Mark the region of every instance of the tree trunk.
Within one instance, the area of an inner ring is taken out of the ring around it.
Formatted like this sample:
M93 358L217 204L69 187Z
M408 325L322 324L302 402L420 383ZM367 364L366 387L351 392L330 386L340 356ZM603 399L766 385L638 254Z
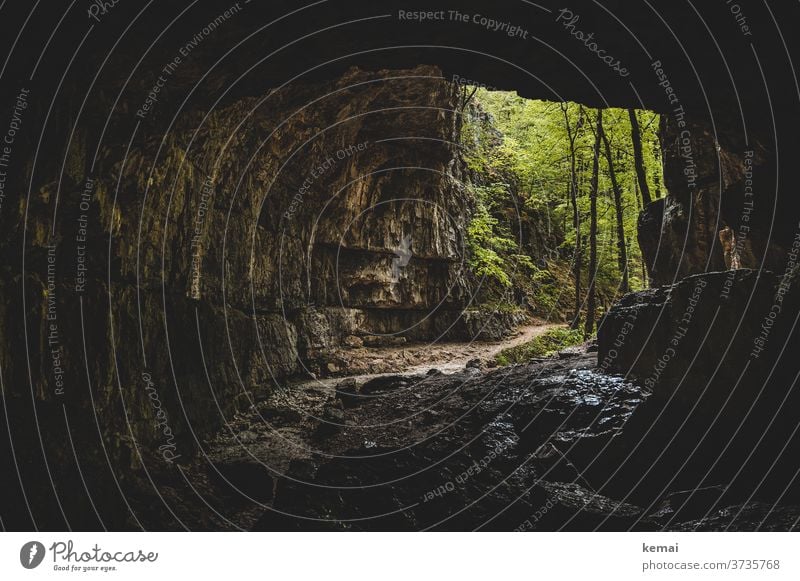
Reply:
M644 254L640 253L641 270L643 285L644 283L645 288L649 288L649 280L647 272L646 261ZM641 203L641 199L639 195L639 191L638 182L634 182L634 196L636 200L637 208L637 216L641 214L642 207Z
M587 293L587 308L584 334L587 339L593 334L596 316L596 286L597 264L597 207L599 172L600 143L603 138L603 110L597 109L597 127L593 152L593 161L590 194L590 249L589 270L588 274L589 282Z
M621 280L620 289L622 293L628 293L630 289L628 269L628 261L622 201L622 193L619 186L614 166L610 144L607 136L603 131L602 136L608 168L613 190L616 215L617 238L618 248L618 263Z
M652 200L649 188L647 182L646 168L644 163L641 133L636 113L634 109L628 109L630 119L632 139L634 151L634 159L636 175L644 206L650 204Z
M575 299L575 308L571 325L571 329L578 329L580 325L580 316L582 303L581 298L582 245L581 240L581 221L577 202L578 192L575 143L582 118L582 111L574 133L571 127L568 114L568 106L565 102L561 106L564 117L567 134L570 146L570 199L573 212L573 225L576 237L574 259Z

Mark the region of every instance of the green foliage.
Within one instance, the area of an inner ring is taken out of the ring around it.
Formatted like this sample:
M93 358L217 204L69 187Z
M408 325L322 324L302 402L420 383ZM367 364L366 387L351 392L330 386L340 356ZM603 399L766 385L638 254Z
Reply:
M595 112L579 105L527 100L509 92L491 92L479 89L471 107L466 110L462 133L464 157L475 190L476 210L467 233L473 271L491 282L487 290L493 300L511 288L520 289L536 312L553 317L553 309L565 314L572 296L569 281L565 276L579 235L584 243L588 237L589 189L594 138ZM637 221L641 204L634 164L630 120L626 109L606 109L604 113L604 124L611 148L615 171L622 193L623 217L631 290L646 287L640 250L637 243ZM621 276L619 270L615 205L607 162L603 156L600 161L598 212L598 258L597 291L600 315L617 297ZM641 111L636 113L642 132L644 159L650 191L656 197L664 195L658 134L659 117L653 113ZM572 226L572 209L570 197L570 146L564 116L575 136L578 204L582 227L577 234ZM554 242L545 256L540 246L520 244L518 233L520 223L532 227L545 223Z
M556 353L568 347L581 344L584 340L582 331L563 327L552 329L528 342L520 345L503 350L496 357L498 364L503 365L519 364L528 362L534 358L546 357Z
M541 269L534 267L534 271L532 279L533 297L533 304L536 308L537 314L554 318L553 314L561 311L562 307L559 303L559 298L563 291L563 286L549 269Z
M510 274L512 270L507 256L515 247L515 241L507 236L499 224L499 220L489 213L488 206L494 198L483 188L475 188L476 192L477 210L468 227L467 236L470 252L470 265L474 273L478 276L487 278L506 288L512 286Z

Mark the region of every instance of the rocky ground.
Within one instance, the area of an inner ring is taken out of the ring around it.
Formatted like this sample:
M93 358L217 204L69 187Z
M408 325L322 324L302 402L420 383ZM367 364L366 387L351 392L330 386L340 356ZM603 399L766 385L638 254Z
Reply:
M649 393L633 383L596 371L597 356L583 348L523 365L487 370L476 361L447 374L433 367L421 372L305 382L262 397L231 419L226 429L207 442L197 460L183 468L171 498L187 528L239 528L251 530L677 530L786 530L797 526L800 508L735 494L715 485L685 493L678 482L659 487L652 498L636 493L634 483L653 467L615 471L641 439L634 420L630 436L625 426L638 409L645 409ZM181 497L186 483L193 483L190 495Z

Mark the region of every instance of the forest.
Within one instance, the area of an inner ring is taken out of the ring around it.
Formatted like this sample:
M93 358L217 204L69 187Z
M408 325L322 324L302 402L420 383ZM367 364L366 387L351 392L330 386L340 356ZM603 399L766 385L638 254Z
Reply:
M648 111L616 108L591 109L577 103L528 100L510 92L492 91L475 87L462 88L462 149L476 206L468 231L471 268L482 280L481 295L486 302L501 305L521 305L547 320L565 320L586 339L594 335L599 319L622 294L648 288L647 269L637 242L637 220L642 207L664 195L659 131L660 115Z

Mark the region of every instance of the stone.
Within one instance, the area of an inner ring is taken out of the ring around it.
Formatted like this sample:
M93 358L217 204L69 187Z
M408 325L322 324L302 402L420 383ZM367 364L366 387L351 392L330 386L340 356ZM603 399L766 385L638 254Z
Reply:
M384 391L399 389L408 386L413 379L408 376L398 375L384 375L372 379L363 384L360 390L361 394L369 395Z
M343 344L348 347L353 348L360 348L364 346L364 341L359 337L353 335L349 335L343 339Z
M342 408L342 403L340 400L339 407L333 406L326 407L314 434L316 439L332 436L342 431L346 422L345 412Z
M469 360L466 365L467 370L468 369L475 369L479 370L483 368L483 364L481 360L477 358L476 358Z
M723 487L715 486L692 490L672 492L668 494L658 507L650 516L655 520L668 526L683 522L704 518L713 514L718 507L728 505L725 501L725 491Z
M655 200L641 211L638 223L638 238L652 284L656 286L670 285L687 276L712 271L722 271L734 265L740 268L763 269L779 272L786 268L789 249L796 231L796 224L779 224L771 219L773 204L787 212L795 211L795 201L776 199L775 167L778 162L776 153L765 148L766 139L719 127L703 121L691 120L680 126L672 116L663 116L660 129L665 183L669 193L666 197ZM682 147L688 147L692 157L693 173L687 176ZM753 198L753 184L757 184L758 200ZM765 130L759 126L754 132L760 133Z
M676 284L625 296L605 317L598 333L598 365L602 371L623 375L653 394L630 417L624 433L613 439L591 467L591 481L604 483L616 494L630 494L639 505L658 501L653 492L669 487L676 491L724 485L730 500L743 501L754 495L775 495L793 488L800 446L796 418L786 411L800 406L800 392L794 387L800 361L784 356L800 349L800 337L794 322L800 310L800 292L796 269L782 276L742 269L733 271L693 275ZM686 449L693 451L686 459Z
M363 337L363 345L370 347L385 347L400 346L407 343L407 339L402 336L387 336L370 335Z
M712 514L697 520L682 523L673 527L672 530L679 531L734 532L751 532L755 531L766 532L775 531L779 532L796 531L800 529L800 506L796 505L776 507L773 503L755 502L723 508Z
M604 316L598 331L598 361L601 369L637 378L647 388L668 399L673 393L682 400L694 404L703 396L703 403L718 409L728 395L725 389L706 389L711 385L734 386L745 370L756 377L765 371L765 361L774 360L789 341L795 340L790 318L770 318L770 310L779 296L783 313L800 311L800 290L793 283L797 273L787 277L742 270L693 275L673 285L627 295ZM765 321L771 325L767 341L760 341Z
M578 470L552 442L557 440L566 450L579 441L619 432L644 397L636 387L618 378L603 378L592 373L592 357L585 355L577 363L582 372L565 379L564 371L551 364L519 366L471 376L465 384L465 374L428 376L413 390L391 391L393 406L386 406L376 399L367 399L357 410L359 418L385 422L387 428L376 443L356 434L350 441L355 445L333 457L320 458L312 479L283 478L278 484L274 507L280 511L306 517L325 515L318 520L291 519L269 511L255 526L255 530L447 530L638 530L656 530L659 524L645 515L643 509L591 489ZM439 401L449 393L448 403L430 410L430 401ZM409 418L402 428L394 424L392 418ZM414 446L403 445L408 440L416 442ZM387 385L397 385L394 377Z
M363 399L359 394L359 386L356 380L351 378L348 378L337 384L335 391L336 398L340 400L345 408L352 407L358 405Z

